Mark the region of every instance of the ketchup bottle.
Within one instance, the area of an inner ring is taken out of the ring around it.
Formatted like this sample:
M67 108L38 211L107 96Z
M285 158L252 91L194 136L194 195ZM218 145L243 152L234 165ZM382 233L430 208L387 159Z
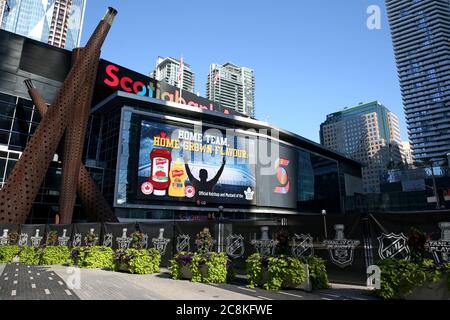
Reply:
M170 164L172 160L171 153L169 150L157 149L153 149L150 154L151 162L151 171L149 180L152 184L154 188L153 194L156 196L165 196L167 191L166 191L170 184L170 179L169 175L170 169Z

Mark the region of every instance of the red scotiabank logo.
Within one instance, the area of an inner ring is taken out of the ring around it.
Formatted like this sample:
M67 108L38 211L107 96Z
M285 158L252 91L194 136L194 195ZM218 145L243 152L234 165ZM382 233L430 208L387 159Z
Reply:
M123 91L136 94L142 96L149 96L149 95L153 96L153 90L140 81L136 81L129 77L125 76L120 78L118 75L120 68L116 66L111 64L106 67L106 71L107 77L103 82L108 86L113 88L120 87Z
M102 79L103 84L111 88L116 88L119 90L145 97L150 97L165 101L169 101L198 108L205 110L215 111L217 108L212 102L205 99L199 100L195 98L195 94L188 98L188 94L184 94L182 98L180 91L173 87L173 90L162 90L159 82L154 82L149 79L144 80L144 76L135 75L135 77L139 77L140 80L133 79L131 75L122 75L125 71L118 66L109 63L105 68L105 74L104 79ZM223 114L231 114L230 110L223 109Z

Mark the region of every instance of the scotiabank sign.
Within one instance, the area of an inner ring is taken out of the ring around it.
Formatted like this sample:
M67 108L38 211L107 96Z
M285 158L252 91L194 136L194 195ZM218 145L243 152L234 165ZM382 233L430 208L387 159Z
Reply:
M220 107L220 105L209 100L184 90L180 101L180 90L174 86L161 82L128 69L101 59L99 66L96 87L96 93L94 97L94 104L98 103L112 94L117 91L122 91L136 94L140 96L150 97L161 100L174 102L195 107L206 110L221 112L228 114L237 114L235 111Z

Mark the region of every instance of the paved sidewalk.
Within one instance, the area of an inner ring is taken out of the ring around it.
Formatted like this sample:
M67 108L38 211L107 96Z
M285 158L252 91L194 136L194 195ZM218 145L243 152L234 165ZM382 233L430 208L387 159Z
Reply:
M363 287L333 284L331 289L308 292L296 290L269 291L258 288L251 289L246 287L246 282L244 278L240 278L231 284L211 284L193 283L189 281L179 281L170 279L168 269L161 269L161 273L150 275L135 275L96 269L86 269L70 268L62 266L34 267L25 266L16 263L7 265L0 265L0 300L35 300L39 299L54 300L189 300L342 300L373 300L368 294L367 288ZM79 274L79 287L73 287Z
M169 278L168 274L136 275L107 271L96 269L79 269L81 277L81 288L73 291L82 299L107 300L181 300L250 300L255 299L244 294L240 294L216 287L210 286L206 284L194 283L187 281L176 281ZM60 266L52 266L51 269L63 279L67 279L70 275L66 272L67 268Z
M342 284L330 283L331 288L327 290L318 290L314 293L333 298L337 297L354 300L378 300L376 297L370 296L367 288L363 286L350 285Z

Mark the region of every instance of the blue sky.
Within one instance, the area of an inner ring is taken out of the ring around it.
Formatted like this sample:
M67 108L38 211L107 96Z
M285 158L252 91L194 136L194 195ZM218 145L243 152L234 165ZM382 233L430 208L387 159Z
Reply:
M115 7L119 13L102 51L103 58L145 74L153 69L158 55L179 57L183 54L185 61L190 64L196 74L196 90L204 96L209 64L230 62L255 69L256 80L256 117L315 141L319 142L319 127L329 113L364 102L379 100L400 118L402 139L407 139L407 134L389 27L383 0L269 0L173 0L169 1L129 0L88 0L82 42L84 44L109 5ZM365 12L370 5L379 5L382 10L381 30L369 30L365 24L369 15Z

